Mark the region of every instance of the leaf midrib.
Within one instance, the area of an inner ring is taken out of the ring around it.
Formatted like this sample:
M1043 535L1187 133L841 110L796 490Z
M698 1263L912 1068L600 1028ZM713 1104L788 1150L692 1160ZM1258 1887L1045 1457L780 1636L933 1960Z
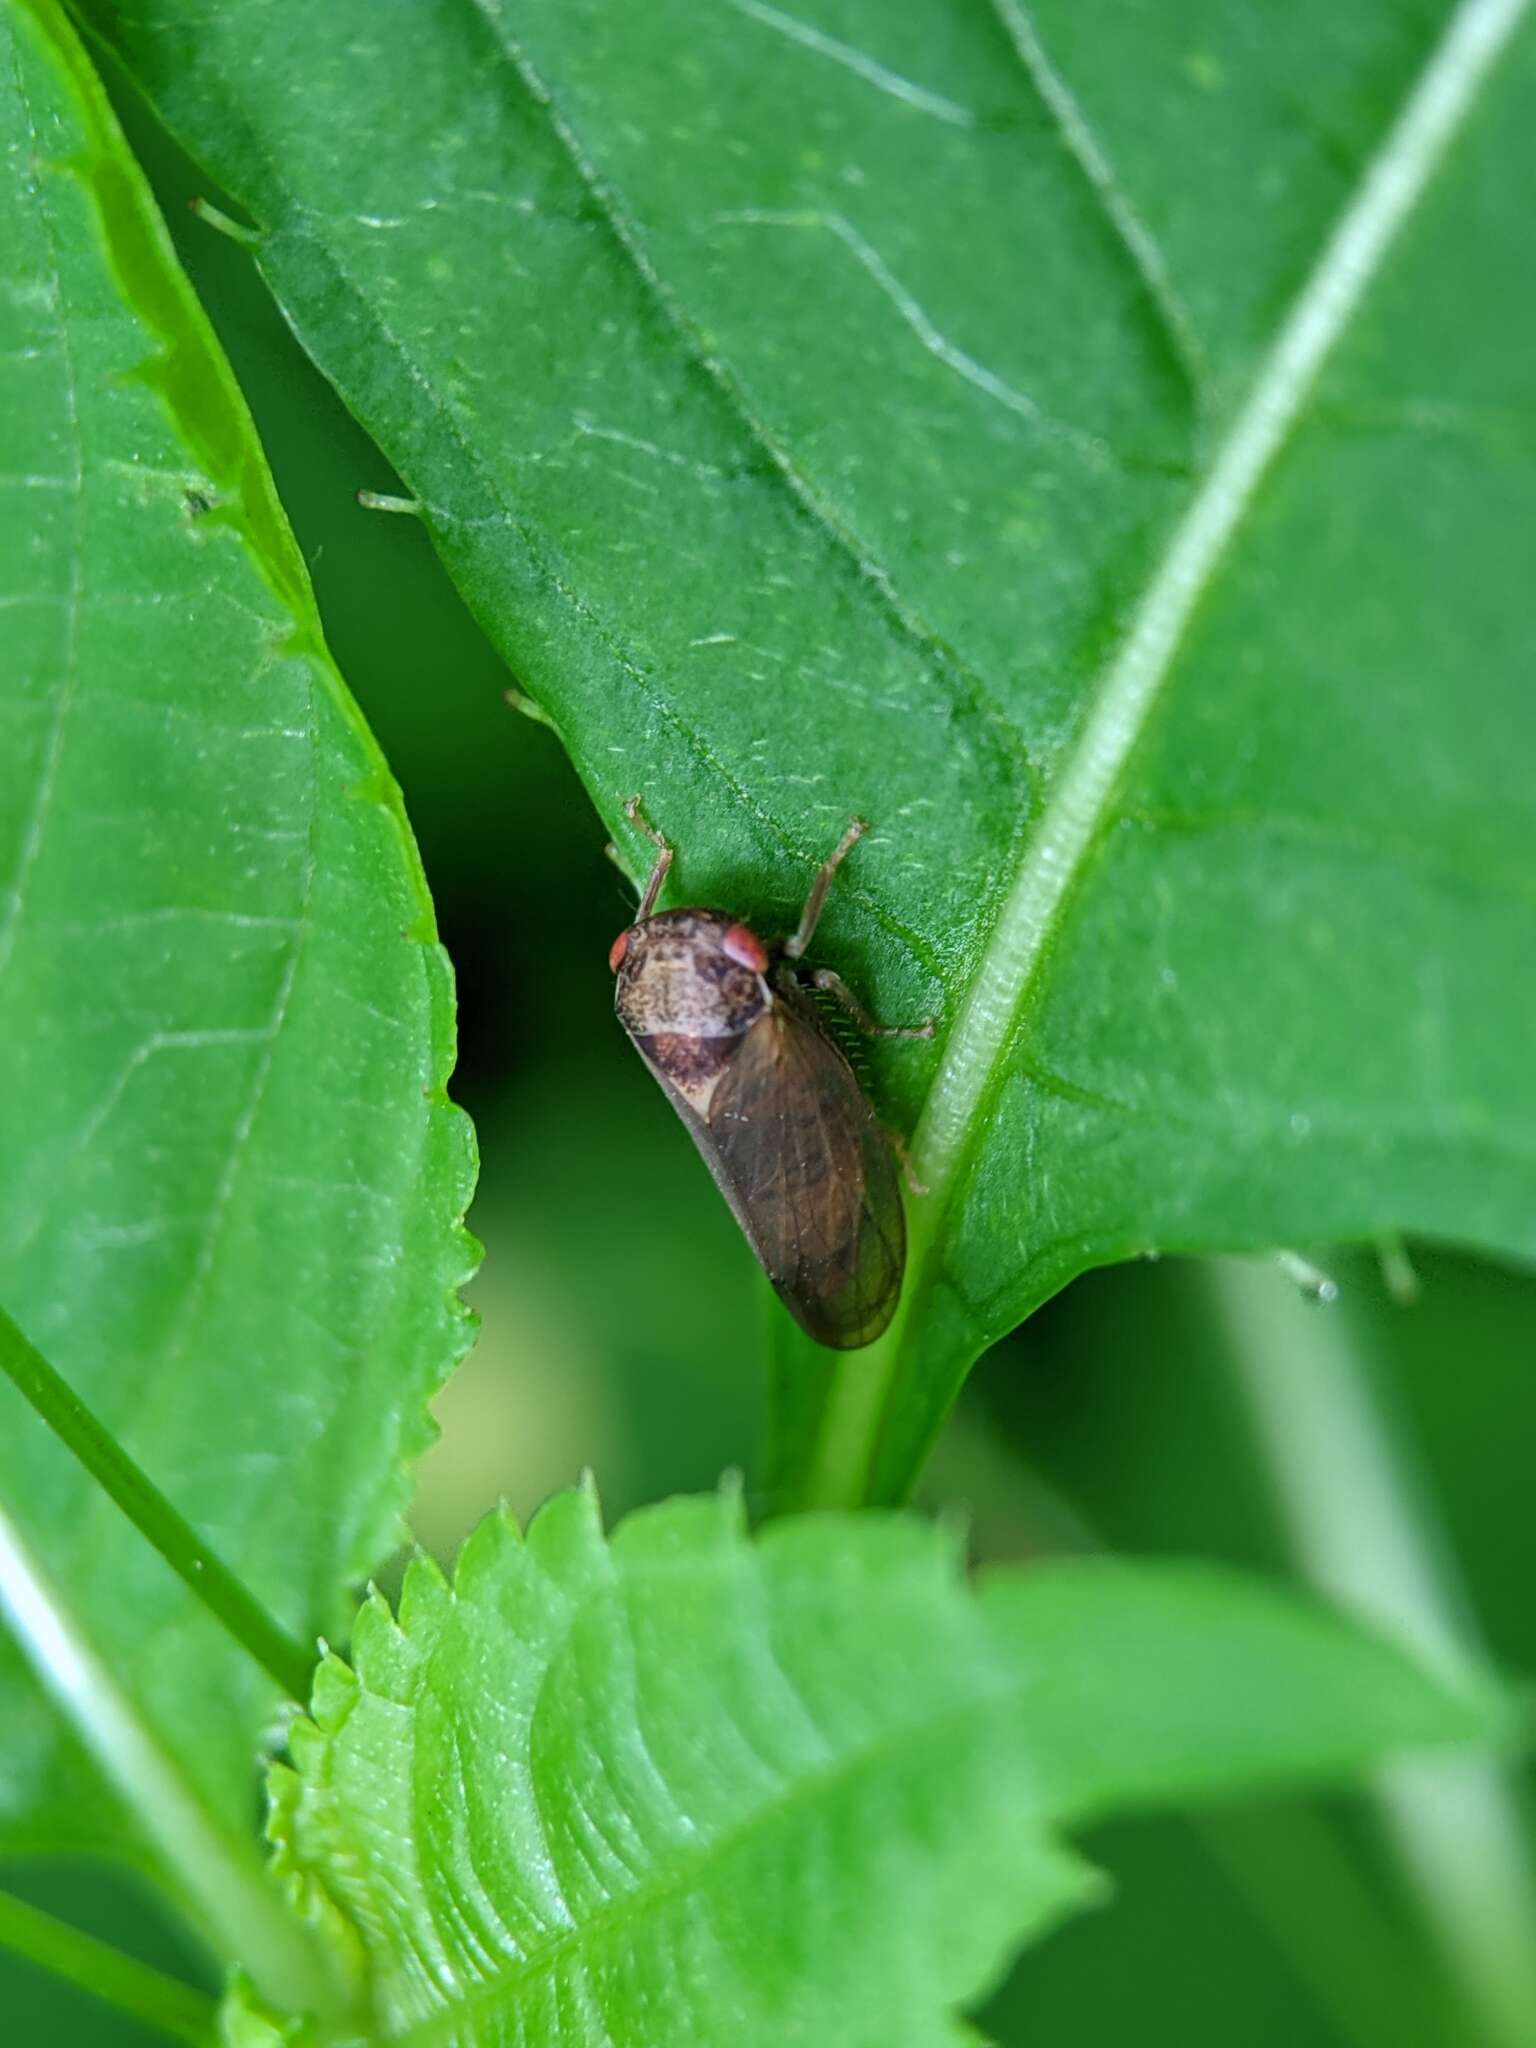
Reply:
M1494 63L1528 8L1529 0L1462 0L1370 163L1290 309L1132 614L1129 631L1089 692L1088 712L1044 807L940 1062L914 1145L919 1173L934 1187L936 1210L955 1180L1006 1056L1018 1014L1028 1001L1058 916L1090 856L1129 760L1181 650L1189 626L1261 484L1300 417L1323 366L1353 320L1393 243L1433 176Z
M908 1289L897 1320L881 1345L859 1354L842 1396L849 1412L829 1418L827 1440L846 1448L852 1432L867 1457L927 1288L950 1214L983 1142L988 1116L1011 1062L1022 1018L1044 982L1052 934L1100 841L1126 769L1187 637L1188 628L1262 482L1304 411L1322 367L1340 341L1503 48L1527 10L1528 0L1460 0L1364 172L1279 328L1247 395L1168 538L1134 611L1128 635L1085 695L1085 714L1032 833L1019 836L1012 872L999 889L989 938L941 1055L913 1145L917 1177L932 1191L915 1206ZM886 573L799 475L726 365L700 346L699 333L584 154L549 91L510 36L496 0L468 0L589 190L668 321L807 515L846 552L937 668L954 659L906 604ZM1155 301L1167 280L1148 268L1137 216L1108 220ZM989 0L1021 58L1017 0ZM782 844L784 835L728 773L725 782ZM1034 80L1061 122L1067 87L1050 72L1057 99ZM1101 167L1078 154L1090 187L1103 183ZM847 1480L811 1489L825 1499L847 1493ZM889 926L890 914L858 891L866 908ZM956 680L975 681L963 664L953 666Z
M1132 613L1130 629L1088 692L1087 711L1031 834L942 1053L912 1147L918 1176L931 1192L919 1212L927 1228L914 1231L913 1268L931 1247L984 1127L991 1098L1006 1069L1019 1018L1032 997L1060 913L1094 849L1128 763L1176 661L1190 624L1264 478L1301 416L1323 366L1349 328L1402 226L1412 213L1530 0L1461 0L1335 224L1289 310ZM695 343L690 322L652 264L504 19L499 0L471 0L585 185L601 200L609 224L686 346ZM905 604L888 575L835 519L752 409L726 365L695 346L693 351L798 501L858 563L901 625L933 654L955 658ZM1138 237L1157 252L1131 212L1131 234L1105 194L1106 167L1080 161L1086 181L1165 320L1179 355L1192 346L1164 302L1171 288ZM998 15L1024 67L1060 122L1063 113L1036 73L1046 57L1021 8L1005 0ZM1064 99L1068 90L1053 69L1049 80Z
M583 1920L554 1934L544 1946L499 1968L494 1977L463 1992L440 2009L384 2036L395 2048L428 2048L454 2039L467 2014L512 2005L527 1986L552 1973L561 1963L630 1927L641 1927L678 1898L698 1894L707 1873L762 1831L769 1831L804 1807L816 1805L863 1772L899 1766L905 1752L915 1747L922 1757L954 1756L959 1738L998 1713L1016 1726L1019 1704L1032 1687L1031 1676L993 1670L971 1698L943 1708L820 1763L782 1785L777 1794L726 1825L705 1843L659 1854L635 1888L614 1893ZM1037 1809L1040 1839L1047 1842L1058 1818L1044 1800Z
M1125 771L1181 650L1189 627L1261 485L1302 414L1320 373L1361 306L1395 240L1433 177L1490 72L1524 16L1531 0L1461 0L1343 209L1294 300L1133 609L1129 629L1088 692L1086 714L1049 793L943 1050L911 1147L917 1175L929 1192L912 1219L907 1284L900 1309L884 1338L835 1384L806 1491L807 1501L823 1505L895 1490L873 1483L889 1404L948 1216L983 1140L993 1101L1007 1074L1020 1023L1037 990L1062 911L1100 841Z

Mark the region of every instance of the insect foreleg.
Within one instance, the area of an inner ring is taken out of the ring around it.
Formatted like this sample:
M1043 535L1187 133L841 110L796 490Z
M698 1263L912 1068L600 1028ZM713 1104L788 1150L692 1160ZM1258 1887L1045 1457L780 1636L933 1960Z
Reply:
M625 816L646 835L657 849L657 855L643 891L636 915L637 924L650 916L674 857L674 848L644 817L639 794L628 799L625 805Z
M856 842L869 827L863 819L855 817L850 822L834 852L824 861L809 891L796 932L784 943L783 952L790 959L799 959L809 945L820 916L829 887L838 867Z

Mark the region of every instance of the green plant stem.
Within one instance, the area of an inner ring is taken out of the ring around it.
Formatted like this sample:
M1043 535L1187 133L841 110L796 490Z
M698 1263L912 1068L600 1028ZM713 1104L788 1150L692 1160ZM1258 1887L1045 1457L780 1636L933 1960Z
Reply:
M96 1764L156 1846L221 1958L240 1962L261 1992L278 2010L332 2011L339 2002L322 1954L305 1926L290 1912L262 1865L253 1841L221 1831L138 1709L102 1662L7 1512L0 1507L0 1610L39 1681Z
M0 1947L27 1959L95 1999L173 2039L207 2048L215 2036L217 2006L209 1996L6 1892L0 1891Z
M1400 2043L1450 2039L1452 1990L1429 1956L1415 1926L1402 1914L1389 1912L1378 1888L1367 1882L1336 1828L1303 1803L1291 1802L1230 1815L1218 1811L1193 1814L1185 1823L1314 2000L1340 2042ZM1109 1548L1067 1495L1056 1492L1008 1439L984 1425L962 1404L936 1453L923 1491L935 1502L962 1504L975 1555L984 1563L1021 1554L1108 1555ZM987 1539L1003 1531L1001 1550Z
M0 1367L56 1436L69 1449L151 1545L246 1652L276 1680L290 1700L306 1701L316 1659L275 1622L234 1574L215 1555L9 1317L0 1308Z
M1235 1382L1243 1394L1293 1553L1304 1575L1335 1602L1395 1638L1447 1678L1486 1682L1487 1663L1431 1499L1384 1414L1378 1392L1342 1309L1308 1305L1279 1271L1256 1264L1224 1262L1210 1266L1210 1287L1229 1335ZM1536 2039L1536 1882L1511 1783L1493 1763L1470 1757L1397 1765L1378 1775L1377 1792L1386 1830L1476 2029L1475 2038L1489 2048L1528 2048Z
M1336 1827L1315 1809L1300 1801L1235 1816L1206 1812L1190 1821L1194 1836L1330 2023L1329 2039L1352 2043L1404 2044L1459 2040L1452 1993L1413 1924L1363 1871Z
M868 1505L876 1446L887 1402L898 1375L902 1341L911 1314L905 1298L891 1326L878 1342L861 1350L839 1356L834 1363L829 1395L809 1469L800 1495L788 1505L814 1510L853 1508ZM914 1268L918 1257L915 1248L910 1254Z

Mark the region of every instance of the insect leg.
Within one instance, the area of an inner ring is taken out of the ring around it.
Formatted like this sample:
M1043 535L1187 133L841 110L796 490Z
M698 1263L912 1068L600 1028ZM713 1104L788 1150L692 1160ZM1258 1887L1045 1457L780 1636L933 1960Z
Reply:
M918 1027L894 1027L882 1025L874 1018L840 976L828 969L818 969L809 976L813 985L829 994L841 1005L861 1031L870 1036L910 1039L932 1038L935 1030L935 1020L930 1019Z
M644 817L639 794L629 798L625 805L625 816L646 835L657 849L656 859L644 888L636 915L637 924L650 916L674 857L674 848Z
M809 891L796 932L785 942L783 950L787 958L799 959L809 945L820 916L828 889L837 869L852 847L868 828L866 821L854 816L833 852L823 863Z
M881 1125L884 1135L901 1168L905 1182L910 1192L916 1197L926 1196L930 1191L929 1187L917 1177L908 1145L900 1133L888 1125Z
M510 686L503 691L503 700L513 709L534 722L540 723L558 732L554 721L541 705L521 690Z

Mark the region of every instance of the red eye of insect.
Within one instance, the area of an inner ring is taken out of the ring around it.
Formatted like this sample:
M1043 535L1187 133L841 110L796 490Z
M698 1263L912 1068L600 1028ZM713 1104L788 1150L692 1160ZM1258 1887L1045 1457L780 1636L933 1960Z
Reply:
M763 943L751 929L743 924L736 923L727 930L721 942L722 949L729 958L759 974L766 971L768 964L767 952Z
M630 929L626 929L617 936L611 947L608 958L610 971L617 973L627 951L630 937Z

